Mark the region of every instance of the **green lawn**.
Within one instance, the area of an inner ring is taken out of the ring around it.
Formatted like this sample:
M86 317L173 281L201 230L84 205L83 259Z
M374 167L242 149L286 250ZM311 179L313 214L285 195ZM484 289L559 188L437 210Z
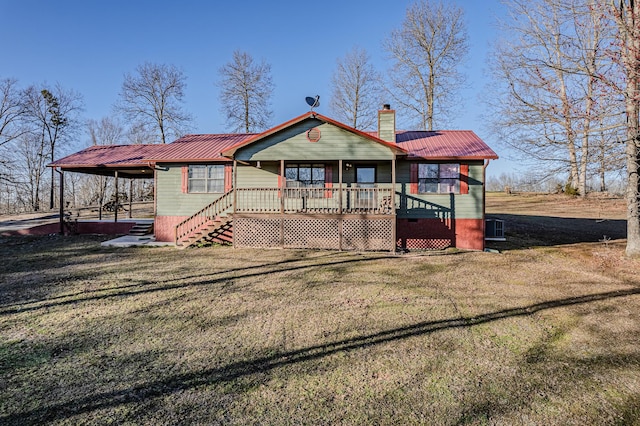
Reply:
M611 242L509 250L501 254L454 251L398 255L323 251L241 250L220 247L180 250L169 248L101 248L98 237L47 237L0 237L0 424L278 424L591 425L640 424L640 262L623 258L623 244Z

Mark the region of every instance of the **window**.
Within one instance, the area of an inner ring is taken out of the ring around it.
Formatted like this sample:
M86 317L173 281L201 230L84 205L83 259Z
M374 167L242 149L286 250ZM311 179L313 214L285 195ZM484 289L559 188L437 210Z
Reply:
M373 187L375 183L376 167L367 166L365 167L356 167L356 181L359 187Z
M325 180L325 164L288 164L285 169L286 187L305 188L324 188Z
M287 190L287 196L294 198L308 197L315 198L324 198L325 176L325 164L287 164L285 170L286 188L296 188L305 189L300 191L292 190ZM309 190L314 188L323 189L322 191L318 190Z
M418 193L460 193L460 164L446 163L448 164L418 164Z
M189 165L188 172L188 193L221 193L225 192L225 170L224 165L220 164L218 165Z

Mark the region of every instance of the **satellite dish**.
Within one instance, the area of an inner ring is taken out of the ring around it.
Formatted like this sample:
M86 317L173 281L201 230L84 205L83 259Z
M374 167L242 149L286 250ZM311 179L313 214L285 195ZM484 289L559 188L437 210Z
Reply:
M316 97L307 97L305 98L306 102L311 108L312 111L313 109L313 108L317 107L320 105L319 100L320 96L318 95L314 96Z

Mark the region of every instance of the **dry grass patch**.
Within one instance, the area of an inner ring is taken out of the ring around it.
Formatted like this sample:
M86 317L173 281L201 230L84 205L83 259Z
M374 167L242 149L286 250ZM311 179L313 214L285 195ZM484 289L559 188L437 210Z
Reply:
M637 424L640 413L640 279L640 263L623 258L619 242L510 250L502 254L452 252L437 256L344 253L325 251L243 250L215 248L180 251L169 248L101 249L98 237L3 238L0 252L7 265L0 276L0 424L403 424L549 424L584 425Z

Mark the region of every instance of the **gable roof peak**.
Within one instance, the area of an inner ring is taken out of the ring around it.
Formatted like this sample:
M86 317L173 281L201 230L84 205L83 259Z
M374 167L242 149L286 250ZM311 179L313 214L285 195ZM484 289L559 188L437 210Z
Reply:
M286 122L269 129L261 133L252 135L245 140L223 151L222 155L226 157L233 157L237 150L245 147L274 134L309 119L315 119L325 123L331 124L342 129L385 146L391 149L397 154L406 155L406 151L402 148L393 143L385 141L370 133L364 132L349 126L345 124L325 116L314 111L309 111Z

